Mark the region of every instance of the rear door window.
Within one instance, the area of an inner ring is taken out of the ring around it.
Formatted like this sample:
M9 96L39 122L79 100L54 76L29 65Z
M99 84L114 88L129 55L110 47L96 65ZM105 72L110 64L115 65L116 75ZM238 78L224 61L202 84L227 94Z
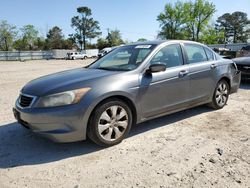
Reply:
M185 44L185 47L187 55L187 59L189 64L198 63L202 62L207 61L207 57L204 49L203 46L198 45L194 44Z

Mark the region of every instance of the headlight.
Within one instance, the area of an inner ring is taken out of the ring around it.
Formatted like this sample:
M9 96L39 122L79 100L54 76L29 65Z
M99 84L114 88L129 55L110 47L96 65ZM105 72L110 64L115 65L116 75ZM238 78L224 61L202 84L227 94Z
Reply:
M84 88L80 89L69 91L58 93L50 95L43 97L41 97L38 103L37 107L54 107L68 105L78 103L81 99L91 88Z

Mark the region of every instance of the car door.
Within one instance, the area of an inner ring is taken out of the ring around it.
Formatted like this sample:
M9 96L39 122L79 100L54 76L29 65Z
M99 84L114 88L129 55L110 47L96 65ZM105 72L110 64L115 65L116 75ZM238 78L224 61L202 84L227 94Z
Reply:
M182 107L186 103L189 88L189 84L188 71L189 73L188 65L184 65L184 60L182 50L180 44L171 44L164 47L155 54L148 64L165 63L167 68L164 72L152 73L142 73L140 81L141 81L140 90L140 103L142 114L144 118L148 118L168 112Z
M187 43L183 45L186 53L187 63L189 64L189 68L190 88L189 97L190 101L196 102L200 102L208 100L212 93L214 92L215 82L214 76L217 65L215 61L213 52L207 48L201 45L197 44L189 43Z

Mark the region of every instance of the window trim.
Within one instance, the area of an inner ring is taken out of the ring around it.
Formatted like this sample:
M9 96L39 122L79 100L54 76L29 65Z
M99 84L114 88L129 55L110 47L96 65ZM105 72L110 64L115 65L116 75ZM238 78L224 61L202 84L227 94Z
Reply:
M215 55L213 50L208 47L204 46L203 47L207 57L207 61L209 62L210 61L215 61L216 59ZM208 57L206 50L206 49L211 52L213 56L213 60L209 60Z
M150 59L147 60L147 63L146 63L142 72L144 72L149 68L150 64L151 61L158 52L164 48L168 46L175 45L179 45L181 51L182 59L182 64L178 66L167 68L166 69L166 70L170 70L169 69L178 67L186 65L186 60L183 47L182 44L183 43L176 42L174 43L170 43L163 46L158 49L151 55Z
M200 44L193 43L189 43L185 42L184 44L183 42L183 47L185 52L186 60L186 64L193 65L193 64L197 64L209 62L208 59L206 52L204 48L204 45ZM189 60L187 50L185 46L187 45L191 45L201 47L203 49L206 56L207 61L206 59L206 61L202 61L194 63L189 63Z

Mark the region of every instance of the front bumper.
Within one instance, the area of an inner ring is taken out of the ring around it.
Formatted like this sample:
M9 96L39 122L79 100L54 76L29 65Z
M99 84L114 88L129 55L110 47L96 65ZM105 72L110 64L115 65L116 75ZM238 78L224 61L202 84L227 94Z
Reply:
M77 105L72 105L68 106L51 108L29 108L23 109L18 106L17 102L13 111L14 115L18 122L26 128L32 131L48 138L54 141L59 142L71 142L78 141L86 139L86 134L87 120L84 115L85 113L84 109L80 106L76 104Z

